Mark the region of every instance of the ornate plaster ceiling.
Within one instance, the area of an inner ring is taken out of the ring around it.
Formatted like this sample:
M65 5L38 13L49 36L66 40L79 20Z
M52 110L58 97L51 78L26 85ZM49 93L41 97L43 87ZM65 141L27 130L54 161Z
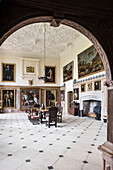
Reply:
M6 41L2 44L1 49L10 50L17 52L21 54L22 53L36 54L37 58L41 58L44 54L44 27L46 28L45 35L45 52L47 57L51 56L55 57L59 57L63 51L70 49L68 48L73 49L77 40L81 35L79 32L72 28L64 25L60 25L59 27L54 27L50 26L50 23L34 23L36 24L31 24L24 27L20 29L15 32L10 36L6 39Z

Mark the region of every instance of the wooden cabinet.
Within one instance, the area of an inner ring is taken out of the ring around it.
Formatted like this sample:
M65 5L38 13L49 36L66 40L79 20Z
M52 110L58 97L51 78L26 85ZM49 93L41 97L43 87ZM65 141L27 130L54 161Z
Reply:
M72 101L73 103L73 93L74 92L70 91L68 93L68 113L73 115L74 111L73 105Z
M79 103L77 103L73 102L73 93L74 92L70 91L68 93L68 113L72 115L77 116L79 115Z

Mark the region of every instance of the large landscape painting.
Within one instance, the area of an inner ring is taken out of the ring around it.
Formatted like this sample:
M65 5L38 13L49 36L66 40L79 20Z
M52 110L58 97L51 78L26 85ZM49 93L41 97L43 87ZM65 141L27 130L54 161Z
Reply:
M78 78L80 78L91 75L92 74L94 74L101 71L104 71L104 67L101 59L95 47L93 46L91 46L91 47L84 51L78 55Z
M65 66L63 68L63 80L64 82L72 79L73 77L73 61L71 62Z

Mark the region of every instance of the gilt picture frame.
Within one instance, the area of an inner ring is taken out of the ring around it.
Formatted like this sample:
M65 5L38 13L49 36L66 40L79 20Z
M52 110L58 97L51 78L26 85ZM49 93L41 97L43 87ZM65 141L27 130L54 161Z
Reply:
M46 107L50 107L55 106L56 98L56 93L57 93L56 89L47 89L46 92Z
M81 92L85 92L86 90L86 84L84 83L85 84L81 84Z
M46 77L45 83L56 83L56 67L54 66L45 66L45 74L47 78Z
M1 94L2 98L2 107L5 108L15 108L15 89L2 89L2 92L1 90L2 96Z
M73 79L73 68L74 62L72 60L71 62L64 66L63 69L63 82Z
M94 90L96 91L101 90L101 80L97 80L99 81L94 81Z
M2 63L2 81L5 82L15 82L15 81L16 76L15 78L16 74L15 73L16 69L16 65L15 64L7 63Z
M23 110L31 108L35 108L39 103L39 89L35 88L21 88L20 91L20 97L21 95L20 102L20 106L21 110Z
M26 73L34 73L35 71L34 67L30 66L26 66Z
M87 83L87 91L92 91L92 81L91 83Z
M73 88L73 99L75 100L79 100L79 88L75 88L74 90Z
M79 54L78 55L78 77L79 79L93 74L97 74L96 73L104 71L104 67L101 59L99 55L99 54L94 46L94 45L90 47L84 51Z

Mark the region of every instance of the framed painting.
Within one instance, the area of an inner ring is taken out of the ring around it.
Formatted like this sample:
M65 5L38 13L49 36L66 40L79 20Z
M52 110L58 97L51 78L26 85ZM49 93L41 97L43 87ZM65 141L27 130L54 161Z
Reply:
M81 92L85 92L85 84L81 84Z
M2 64L2 81L9 82L15 82L15 64L3 63Z
M21 110L22 110L35 107L39 104L39 89L28 88L22 89L24 88L20 89L20 94L21 98L20 103Z
M94 84L94 90L96 91L97 90L101 90L101 81L99 80L100 81L95 81Z
M46 107L48 107L55 106L56 98L56 90L52 89L54 90L46 90Z
M73 96L74 94L73 98L74 96L74 100L79 100L79 88L77 88L73 90Z
M87 83L87 91L91 91L92 89L92 83Z
M94 74L98 72L104 71L104 67L101 59L99 55L99 54L94 46L92 46L90 47L78 55L78 78L80 78L91 75L92 74Z
M73 61L71 62L65 66L63 68L63 82L73 79Z
M34 73L34 67L30 66L27 66L26 69L26 73Z
M50 66L45 66L45 75L48 77L45 81L45 83L55 83L56 75L56 67Z
M15 108L15 89L3 89L2 92L2 106L5 108Z

